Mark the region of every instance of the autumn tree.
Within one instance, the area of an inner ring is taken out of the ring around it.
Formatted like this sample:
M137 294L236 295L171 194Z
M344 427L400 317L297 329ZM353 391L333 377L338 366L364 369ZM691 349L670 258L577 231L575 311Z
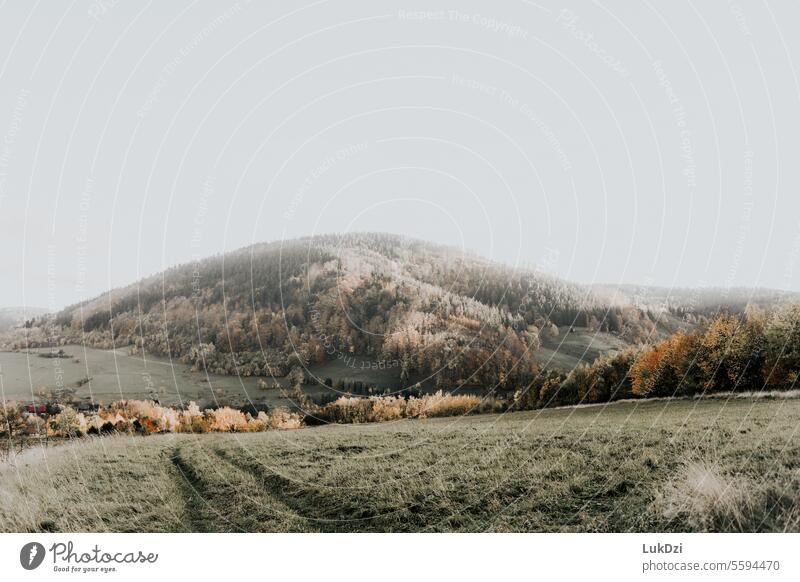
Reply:
M765 370L765 380L769 383L775 385L792 385L797 381L798 373L800 373L800 305L793 305L775 313L768 323L765 330L766 363Z
M25 428L25 420L21 413L20 404L11 401L0 403L0 436L9 437L9 438L17 436L23 432Z
M753 390L761 387L761 378L765 353L765 345L762 322L751 320L742 322L740 317L729 315L722 315L710 322L700 339L699 345L698 364L704 375L705 389L720 391L743 390Z

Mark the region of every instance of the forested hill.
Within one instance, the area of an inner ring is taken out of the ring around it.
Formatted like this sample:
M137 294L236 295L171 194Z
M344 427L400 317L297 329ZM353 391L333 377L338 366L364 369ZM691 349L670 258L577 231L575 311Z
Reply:
M526 381L537 370L532 354L539 346L540 334L556 333L556 326L578 326L613 333L633 344L653 336L659 314L645 306L634 306L610 293L596 293L588 288L529 271L512 269L457 250L395 235L379 234L325 235L256 245L194 263L182 265L62 311L49 321L48 337L106 348L129 346L178 359L211 372L280 377L296 366L319 364L327 359L354 356L397 368L398 379L434 377L438 383L491 384Z

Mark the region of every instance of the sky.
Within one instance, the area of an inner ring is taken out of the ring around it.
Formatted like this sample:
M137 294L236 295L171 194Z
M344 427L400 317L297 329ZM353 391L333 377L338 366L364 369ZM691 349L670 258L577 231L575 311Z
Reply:
M680 287L737 286L800 290L800 81L800 39L793 30L800 19L800 6L788 0L769 2L470 2L298 1L255 2L76 0L67 2L8 0L0 10L0 306L36 306L54 310L172 266L259 242L330 232L369 231L396 232L458 247L508 264L537 268L574 281Z

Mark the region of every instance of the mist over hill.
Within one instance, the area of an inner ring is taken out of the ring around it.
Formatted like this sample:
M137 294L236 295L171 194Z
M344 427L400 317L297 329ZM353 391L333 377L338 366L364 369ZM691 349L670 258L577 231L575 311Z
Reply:
M106 349L123 347L169 357L209 372L250 376L280 376L334 359L370 367L395 370L398 381L428 380L444 386L467 383L488 386L527 383L540 368L533 357L544 341L550 346L566 326L615 335L627 344L642 343L698 322L720 306L707 291L699 295L628 287L576 285L532 270L510 268L452 248L390 234L360 233L343 235L327 235L255 245L193 263L184 264L39 319L29 326L23 342L19 337L4 341L7 348L75 342ZM734 309L743 309L747 302L735 293Z
M0 332L8 331L15 327L24 325L26 321L39 317L47 313L47 310L43 308L31 307L8 307L0 308Z

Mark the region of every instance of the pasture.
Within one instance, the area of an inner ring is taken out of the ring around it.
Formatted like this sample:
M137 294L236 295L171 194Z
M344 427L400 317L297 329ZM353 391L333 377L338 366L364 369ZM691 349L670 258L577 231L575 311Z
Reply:
M148 355L130 355L127 349L103 350L68 344L62 348L68 357L56 358L39 357L39 353L47 354L49 350L22 352L0 352L0 379L5 399L26 402L41 400L38 393L43 389L52 392L62 388L74 389L80 401L99 404L128 399L156 399L163 405L180 406L194 400L202 407L215 407L226 405L238 407L250 404L262 404L270 406L290 406L291 402L274 385L287 389L292 388L287 378L264 378L212 374L194 370L179 361ZM310 372L322 382L327 378L354 380L384 387L396 387L399 382L395 377L400 373L395 369L372 369L360 359L355 358L351 361L335 360L310 368ZM332 391L311 380L303 389L310 396L335 395ZM259 388L258 380L266 381L268 389Z
M0 385L5 400L25 402L42 401L41 391L55 392L60 388L73 389L80 402L102 404L129 399L153 399L164 405L180 407L193 400L202 408L226 406L241 407L251 404L257 405L293 407L295 403L285 395L292 383L285 377L262 377L213 374L194 370L177 360L141 354L131 355L126 348L103 350L68 344L62 348L67 357L56 358L40 357L39 354L48 354L49 350L22 352L0 352ZM324 381L357 382L393 393L400 388L399 367L356 356L338 358L308 367L308 381L302 390L315 400L337 398L343 392L325 387ZM479 386L463 386L457 389L461 393L482 393ZM424 392L434 392L438 389L431 379L421 385ZM267 384L267 388L259 388L259 379Z
M561 326L559 330L559 335L555 337L543 334L541 346L534 355L536 361L544 367L570 371L582 363L590 364L601 355L616 350L622 350L631 346L614 334L598 331L593 331L583 327Z
M52 448L27 450L0 469L0 531L110 531L119 532L164 531L350 531L798 531L800 524L800 449L797 432L800 425L800 400L736 399L646 401L502 414L355 425L335 425L265 433L107 437L81 440Z

